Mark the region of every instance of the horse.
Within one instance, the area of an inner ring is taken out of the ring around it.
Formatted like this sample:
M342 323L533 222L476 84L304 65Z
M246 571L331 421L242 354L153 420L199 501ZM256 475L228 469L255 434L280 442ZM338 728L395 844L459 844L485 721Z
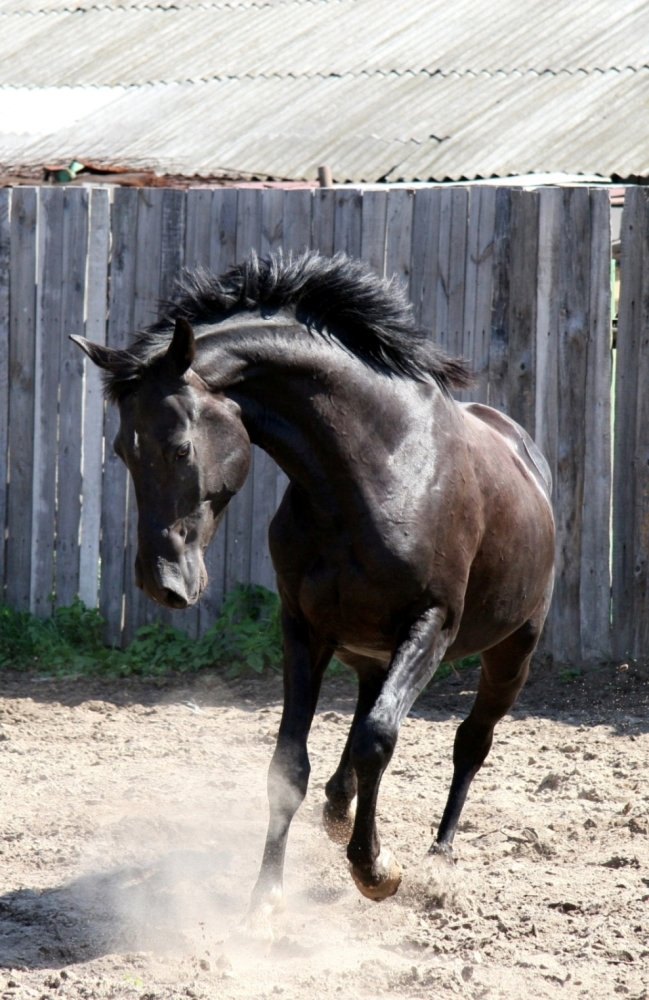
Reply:
M481 673L473 706L455 734L451 785L431 853L453 862L452 844L470 784L490 751L495 724L510 710L524 682L550 604L554 567L554 530L549 466L530 436L509 417L483 404L457 402L451 390L471 383L468 364L445 353L418 327L403 290L353 258L308 252L297 257L252 255L220 276L200 270L181 279L178 293L157 322L136 334L129 349L119 350L72 337L103 373L105 395L119 407L120 426L113 446L132 476L138 511L137 585L158 604L180 610L196 603L207 584L204 554L232 498L243 486L250 467L251 442L267 452L286 473L289 484L268 531L279 596L284 649L282 717L268 775L269 822L260 870L252 894L250 912L271 911L282 899L285 850L292 818L306 795L310 769L307 742L325 669L334 655L358 675L357 703L340 762L326 786L323 822L331 838L345 844L352 876L361 894L378 902L397 892L402 876L398 863L379 836L375 815L380 782L395 750L400 724L441 663L481 653Z

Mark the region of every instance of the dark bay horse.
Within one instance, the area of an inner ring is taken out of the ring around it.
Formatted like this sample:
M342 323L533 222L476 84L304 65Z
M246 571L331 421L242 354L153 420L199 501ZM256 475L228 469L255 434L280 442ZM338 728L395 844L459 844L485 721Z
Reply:
M456 403L449 389L468 383L464 364L443 354L415 325L403 294L354 260L308 253L296 260L252 258L218 278L201 273L188 277L175 303L158 323L137 336L129 350L118 351L73 338L104 372L106 393L120 408L121 424L114 446L132 475L138 507L137 585L167 608L184 608L197 601L207 583L203 556L228 503L247 479L251 441L267 451L288 475L289 485L270 529L270 545L281 599L285 654L283 714L268 779L270 819L261 870L253 895L253 912L281 898L284 855L290 823L306 792L310 768L306 745L324 670L334 653L358 674L358 701L340 764L326 786L325 825L332 836L345 842L354 880L362 893L378 901L397 891L401 870L379 838L375 818L380 781L395 749L400 724L441 661L481 652L482 671L475 703L455 736L451 789L432 850L450 857L453 838L471 781L489 753L495 724L512 706L524 682L549 605L553 575L554 532L548 466L530 437L510 419L484 405Z

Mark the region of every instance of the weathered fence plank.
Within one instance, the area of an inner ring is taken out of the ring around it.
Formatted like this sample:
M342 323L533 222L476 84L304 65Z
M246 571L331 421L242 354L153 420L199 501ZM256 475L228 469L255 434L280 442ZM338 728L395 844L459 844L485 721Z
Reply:
M335 189L317 189L313 195L312 216L311 247L325 255L332 255L335 251L334 229L335 221Z
M559 542L557 549L557 590L555 608L562 648L566 661L580 660L581 656L580 603L580 588L584 495L584 468L579 456L584 454L585 438L584 427L587 351L589 320L590 235L589 230L590 205L587 189L565 190L563 199L564 216L561 231L559 285L560 324L558 350L558 423L557 472L554 494L555 513Z
M558 371L559 311L556 306L555 290L558 286L560 230L563 206L561 189L542 189L539 193L539 216L537 286L535 350L536 392L534 423L534 436L549 464L553 482L557 480L558 402ZM560 649L561 640L555 625L555 613L548 618L541 642L542 650L549 651ZM555 582L555 602L561 598L556 596L561 584Z
M462 354L471 364L474 372L475 383L465 392L465 397L486 403L488 395L488 368L493 286L493 263L496 189L491 186L481 186L472 189L470 196L470 208L465 283L464 332Z
M60 355L64 332L62 327L64 315L62 296L64 277L64 255L63 250L64 206L61 189L50 188L39 191L39 254L41 262L38 286L38 309L35 336L34 405L34 453L32 539L30 594L30 609L41 617L51 614L54 598L54 563L57 538L57 470Z
M649 304L649 199L644 188L627 188L621 234L621 283L616 356L613 527L613 630L615 654L621 657L647 656L649 645L649 463Z
M437 281L437 266L442 190L437 188L430 189L418 189L415 193L410 271L410 297L413 305L414 315L419 326L433 337L437 335L435 312Z
M362 197L362 213L359 255L382 277L385 272L386 238L386 220L388 196L386 191L365 191Z
M103 396L100 372L95 365L85 364L84 378L83 417L82 490L79 596L88 607L95 606L98 598L100 575L100 539L101 535L103 438ZM90 192L88 240L88 261L86 307L86 335L92 342L104 344L106 340L106 304L108 300L108 274L110 247L110 205L108 191L97 188Z
M581 658L587 661L606 659L611 647L611 574L610 551L611 487L611 403L612 381L610 212L608 194L605 190L593 190L589 193L590 211L590 250L588 348L584 407L584 450L581 459L584 469L584 498L580 571L580 608Z
M506 383L508 362L508 314L510 294L511 256L511 205L512 191L505 188L499 188L496 193L494 227L494 243L492 285L492 320L488 356L487 379L487 402L497 409L506 410L508 404Z
M82 190L79 197L67 189L62 192L64 221L62 253L65 278L63 282L61 303L63 312L61 325L62 335L60 350L60 394L58 448L57 505L57 534L55 588L57 603L65 605L70 604L79 592L79 534L82 482L81 470L83 415L83 361L80 351L69 339L70 334L83 335L85 330L88 200L88 191Z
M309 190L298 190L283 191L283 234L282 245L286 253L296 255L301 254L311 247L313 192Z
M9 474L7 506L6 575L6 596L8 604L21 611L30 607L34 446L35 340L36 320L37 256L37 221L38 191L33 188L17 188L12 193L10 246L11 258L10 281L10 334L9 357L9 424L8 428Z
M450 188L450 225L448 231L450 242L447 253L448 270L444 275L444 280L447 299L447 319L446 348L453 356L462 356L464 348L464 316L468 218L469 208L469 189L465 187ZM440 277L443 273L442 262L444 256L440 245L440 258L439 263Z
M4 600L6 583L5 574L5 527L7 523L8 443L9 399L9 355L10 309L9 296L11 245L10 227L11 191L5 188L0 190L0 602Z
M413 213L415 202L415 192L411 189L396 189L389 192L387 199L385 246L385 274L387 278L397 277L402 288L409 294L412 262L411 257L413 218Z

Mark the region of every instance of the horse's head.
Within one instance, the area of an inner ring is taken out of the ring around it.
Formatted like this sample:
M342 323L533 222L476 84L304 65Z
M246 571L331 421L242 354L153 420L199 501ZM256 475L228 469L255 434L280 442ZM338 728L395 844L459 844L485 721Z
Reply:
M243 485L250 466L250 440L240 418L238 406L222 395L212 392L190 368L196 351L192 328L184 319L178 319L172 340L165 354L149 363L136 362L131 352L114 350L74 337L75 341L106 374L109 391L120 407L120 427L114 443L115 451L127 466L133 482L138 510L138 549L135 566L137 584L155 601L172 608L184 608L196 602L208 582L203 555L217 528L229 500Z

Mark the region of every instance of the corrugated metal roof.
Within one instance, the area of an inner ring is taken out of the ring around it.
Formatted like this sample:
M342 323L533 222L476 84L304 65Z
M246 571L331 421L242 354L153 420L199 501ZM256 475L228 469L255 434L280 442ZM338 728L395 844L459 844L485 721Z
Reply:
M3 0L0 16L0 164L19 166L74 158L116 162L176 173L313 179L319 163L330 163L337 181L457 179L547 171L629 177L649 174L649 69L646 45L649 34L649 5L643 0L580 0L567 4L549 0L504 0L495 6L479 1L399 0L398 7L378 0Z

